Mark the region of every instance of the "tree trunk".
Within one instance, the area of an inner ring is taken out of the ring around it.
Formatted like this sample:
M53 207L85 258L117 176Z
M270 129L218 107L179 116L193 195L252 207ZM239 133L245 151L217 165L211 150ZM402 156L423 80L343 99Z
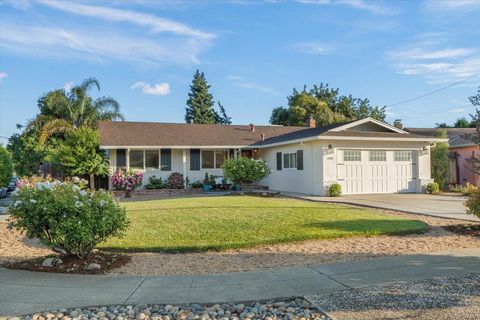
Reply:
M94 175L92 174L90 174L90 188L93 192L95 190L95 186L94 183L95 185Z

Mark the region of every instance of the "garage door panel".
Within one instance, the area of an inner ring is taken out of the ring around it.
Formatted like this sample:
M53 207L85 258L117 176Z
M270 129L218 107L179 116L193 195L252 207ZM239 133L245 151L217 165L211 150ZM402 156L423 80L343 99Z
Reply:
M371 193L415 192L416 188L415 171L416 173L416 165L413 161L413 156L405 157L405 151L395 154L396 151L384 151L383 153L376 150L372 157L369 157L369 150L362 150L362 155L361 160L357 159L349 159L352 161L342 161L346 159L341 159L342 164L337 165L337 173L338 181L342 186L343 193L348 194ZM344 152L339 152L339 156L343 156ZM349 151L350 157L353 152ZM414 151L410 151L412 156ZM403 161L395 161L399 159Z

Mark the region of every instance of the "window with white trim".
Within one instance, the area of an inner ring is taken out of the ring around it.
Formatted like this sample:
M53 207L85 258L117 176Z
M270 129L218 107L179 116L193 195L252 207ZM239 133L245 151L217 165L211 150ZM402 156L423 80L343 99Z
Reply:
M343 160L346 161L361 161L361 150L344 150L343 155Z
M228 150L201 150L201 164L202 169L221 169L221 168L224 163L226 159L228 159L229 154Z
M395 151L394 154L394 161L411 161L412 157L412 151Z
M294 153L287 153L283 154L283 158L284 168L287 169L297 169L297 154L296 152Z
M386 161L386 151L382 150L373 150L369 151L369 161Z
M145 165L146 169L158 169L159 167L159 150L145 150Z
M130 150L129 154L130 168L135 169L144 169L144 150Z

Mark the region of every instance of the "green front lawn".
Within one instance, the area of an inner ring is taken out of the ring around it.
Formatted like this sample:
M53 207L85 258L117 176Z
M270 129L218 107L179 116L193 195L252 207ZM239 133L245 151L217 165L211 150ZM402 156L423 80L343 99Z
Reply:
M124 203L131 223L125 237L121 239L112 239L100 245L101 248L135 251L153 251L176 252L235 249L265 244L271 244L316 239L327 239L358 236L372 236L386 234L422 233L428 228L423 222L386 215L372 209L356 208L338 204L319 203L280 198L234 197L205 197L133 202Z

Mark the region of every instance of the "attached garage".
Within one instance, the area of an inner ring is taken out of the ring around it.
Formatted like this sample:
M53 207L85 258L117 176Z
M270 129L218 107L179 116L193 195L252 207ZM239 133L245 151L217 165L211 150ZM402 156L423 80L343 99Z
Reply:
M417 167L415 159L416 155L416 150L372 150L350 149L339 149L337 159L337 181L341 186L344 194L386 193L411 192L416 192L416 185Z
M432 181L430 173L430 151L437 142L447 142L443 139L412 134L403 130L373 119L368 118L341 124L336 124L324 127L307 129L266 140L259 149L258 157L267 161L271 168L276 168L269 177L262 181L272 189L282 191L304 193L323 196L328 195L328 187L334 183L341 184L343 194L415 193L424 191L427 184ZM283 165L280 157L300 150L303 154L303 169L299 170Z

